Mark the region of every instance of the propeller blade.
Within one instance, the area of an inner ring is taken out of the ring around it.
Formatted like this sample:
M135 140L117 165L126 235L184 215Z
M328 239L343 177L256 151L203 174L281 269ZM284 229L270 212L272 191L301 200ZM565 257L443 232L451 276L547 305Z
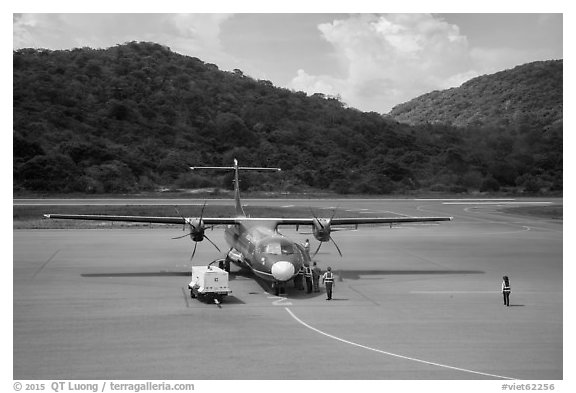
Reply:
M337 249L341 257L343 256L341 251L339 247L332 237L330 237L330 239L333 243Z
M195 254L197 247L198 242L195 242L195 243L192 255L191 256L190 260L191 262Z
M202 226L202 221L204 210L206 206L207 201L205 201L201 210L201 211L198 223L201 228ZM196 230L197 230L197 228L192 222L188 222L190 226Z
M202 206L200 217L200 222L203 216L204 210L206 206L207 201L204 201L203 208Z
M178 237L174 237L171 239L178 239L183 238L189 236L189 234L186 234Z
M316 221L320 226L323 230L324 229L324 225L322 223L310 207L310 211L312 215Z
M336 212L339 207L339 205L337 205L333 210L332 215L329 221L330 223L331 221L335 216Z
M186 226L186 221L184 217L179 211L177 207L178 206L174 206L174 208L176 212L183 220L183 225L182 230L184 231L186 229L185 224Z
M316 250L313 255L313 257L315 257L321 247L322 243L323 242L320 242Z
M220 253L221 251L215 243L205 235L204 238L208 240Z

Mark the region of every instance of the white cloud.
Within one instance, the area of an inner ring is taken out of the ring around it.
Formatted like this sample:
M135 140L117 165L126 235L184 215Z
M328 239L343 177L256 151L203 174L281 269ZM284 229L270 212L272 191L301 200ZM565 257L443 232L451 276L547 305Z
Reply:
M340 61L344 63L348 71L346 77L339 79L325 75L309 75L302 69L292 81L292 87L309 93L320 92L333 95L340 94L345 102L350 106L382 113L388 112L393 106L435 89L442 89L459 85L468 77L478 75L474 69L467 38L461 34L458 27L429 14L408 14L374 15L362 14L324 24L318 27L322 35L334 48Z
M341 80L328 76L322 76L320 77L308 75L304 70L301 69L297 71L297 76L292 80L291 85L294 89L301 91L306 91L312 93L317 92L321 92L325 94L335 96L342 86L340 86Z

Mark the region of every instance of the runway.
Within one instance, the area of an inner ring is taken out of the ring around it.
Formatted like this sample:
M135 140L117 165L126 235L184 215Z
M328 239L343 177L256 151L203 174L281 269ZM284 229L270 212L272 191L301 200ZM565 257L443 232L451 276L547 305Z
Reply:
M275 297L265 286L243 272L232 272L230 286L233 292L220 307L189 298L187 288L193 243L187 239L171 240L182 233L180 226L70 230L14 230L14 379L58 379L303 380L416 380L519 379L540 380L563 379L562 248L562 221L499 213L500 207L538 203L562 204L562 200L506 200L492 202L443 200L248 200L249 205L310 206L322 212L321 208L355 209L368 215L452 215L455 221L437 224L372 227L332 235L345 255L341 258L332 244L324 244L316 259L322 269L330 265L338 276L333 301L325 301L325 293L308 295L289 287L286 297ZM193 264L205 264L219 256L207 241L199 244ZM504 273L512 279L511 307L503 307L499 286ZM317 244L313 236L282 228L284 234L301 241L310 237L313 250ZM215 229L209 237L226 250L221 230Z

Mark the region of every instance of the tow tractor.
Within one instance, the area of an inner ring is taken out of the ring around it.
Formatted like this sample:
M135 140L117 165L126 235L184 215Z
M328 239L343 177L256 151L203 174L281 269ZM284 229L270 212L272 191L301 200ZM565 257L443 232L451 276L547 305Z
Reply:
M221 260L216 260L205 266L192 266L192 278L189 286L191 298L197 298L203 302L220 304L223 300L223 298L232 292L229 288L228 283L228 272L218 267L211 265L216 262L221 263Z

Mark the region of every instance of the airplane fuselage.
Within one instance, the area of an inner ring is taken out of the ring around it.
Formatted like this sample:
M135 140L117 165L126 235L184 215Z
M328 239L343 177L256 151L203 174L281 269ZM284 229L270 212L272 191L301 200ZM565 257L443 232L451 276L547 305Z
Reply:
M231 260L240 266L245 266L249 268L259 277L270 282L282 283L291 280L304 265L309 265L310 261L309 255L300 244L278 233L270 222L260 222L256 220L241 220L239 224L226 226L225 235L226 242L232 249L228 256Z

